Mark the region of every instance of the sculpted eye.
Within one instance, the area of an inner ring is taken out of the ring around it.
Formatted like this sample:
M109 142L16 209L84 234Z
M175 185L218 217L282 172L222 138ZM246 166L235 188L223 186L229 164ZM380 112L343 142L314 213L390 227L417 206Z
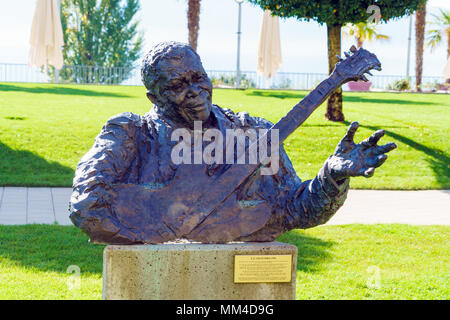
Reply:
M182 83L178 81L174 82L170 84L170 88L174 90L180 90L178 89L182 88Z
M205 80L205 75L203 74L196 74L193 76L193 80L197 82L200 82Z

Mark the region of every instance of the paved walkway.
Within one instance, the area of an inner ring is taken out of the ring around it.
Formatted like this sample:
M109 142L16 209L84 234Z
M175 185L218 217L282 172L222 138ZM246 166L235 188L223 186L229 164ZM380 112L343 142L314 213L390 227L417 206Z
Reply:
M386 191L364 190L350 190L348 197L344 205L327 224L341 224L362 223L366 224L381 223L400 223L418 225L450 225L450 190L410 191ZM28 224L32 223L49 224L57 223L61 225L72 225L68 216L68 204L71 193L71 188L36 188L14 187L0 187L0 224Z

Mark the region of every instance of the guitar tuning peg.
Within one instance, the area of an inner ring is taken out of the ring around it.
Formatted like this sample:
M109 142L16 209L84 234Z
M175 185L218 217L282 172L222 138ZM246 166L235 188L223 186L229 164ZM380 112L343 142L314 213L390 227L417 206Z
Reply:
M338 55L335 56L337 57L339 62L343 61L345 59L342 58Z
M358 50L357 49L353 44L350 49L350 52L354 53Z
M350 57L350 54L346 52L344 52L344 53L347 58Z

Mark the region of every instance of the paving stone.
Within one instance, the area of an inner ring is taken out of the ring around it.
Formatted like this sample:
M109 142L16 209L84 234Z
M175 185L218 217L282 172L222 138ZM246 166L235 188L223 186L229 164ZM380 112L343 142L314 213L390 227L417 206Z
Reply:
M28 188L28 206L27 223L49 224L53 224L55 221L55 217L52 200L51 189L49 188Z
M1 206L0 204L0 224L26 224L27 218L27 188L23 187L3 187Z
M403 191L365 190L350 190L348 197L343 206L327 224L342 224L359 223L363 224L386 223L398 223L418 225L450 225L450 190Z
M59 225L73 225L69 217L69 202L72 191L72 188L52 188L53 201L54 205L56 220Z

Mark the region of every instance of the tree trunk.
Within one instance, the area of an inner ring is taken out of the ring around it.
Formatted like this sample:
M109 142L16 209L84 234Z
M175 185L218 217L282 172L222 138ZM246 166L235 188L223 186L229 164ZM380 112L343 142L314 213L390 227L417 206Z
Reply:
M450 55L450 28L447 28L447 59L449 59ZM446 78L446 83L450 84L450 78L448 78L447 80Z
M335 65L338 61L338 58L336 56L341 54L341 25L327 25L328 47L328 57L329 75L333 70ZM342 122L345 120L343 112L342 97L342 89L338 88L332 93L328 99L327 104L327 111L325 115L326 118L332 121Z
M200 3L201 0L188 0L188 10L187 14L188 22L189 43L196 52L197 48L197 44L199 25Z
M416 11L415 28L416 52L416 91L420 92L422 91L421 86L422 82L423 64L424 39L425 24L426 10L426 3Z
M447 60L450 56L450 28L447 28Z
M358 49L362 47L363 43L362 39L360 38L362 37L357 37L357 47Z

